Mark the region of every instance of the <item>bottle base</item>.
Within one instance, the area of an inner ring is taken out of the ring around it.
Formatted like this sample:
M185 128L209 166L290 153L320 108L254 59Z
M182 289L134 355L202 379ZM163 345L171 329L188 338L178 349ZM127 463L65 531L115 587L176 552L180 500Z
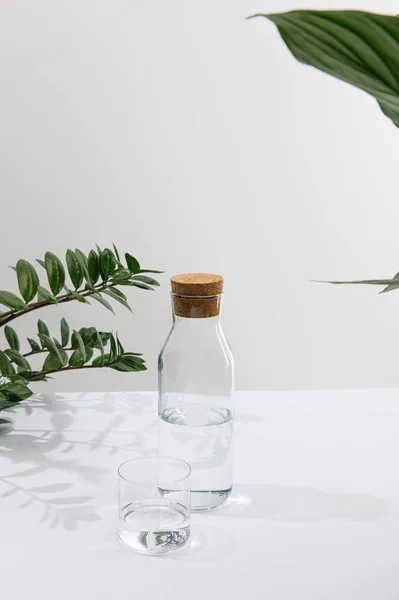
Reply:
M207 491L191 490L191 512L204 512L224 507L229 502L231 494L232 488L225 490L213 490Z

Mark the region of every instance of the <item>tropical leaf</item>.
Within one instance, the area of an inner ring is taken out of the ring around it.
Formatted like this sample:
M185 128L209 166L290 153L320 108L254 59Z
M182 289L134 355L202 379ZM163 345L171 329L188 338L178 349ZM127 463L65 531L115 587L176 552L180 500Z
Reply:
M61 261L56 255L51 252L46 252L45 257L45 268L46 268L49 285L51 290L54 295L57 295L63 287L65 282L65 271Z
M253 17L265 17L275 23L282 38L293 55L301 62L307 64L357 87L372 95L378 102L383 112L392 120L395 125L399 127L399 19L393 16L357 11L327 11L299 10L286 13L253 15Z
M39 278L35 270L31 264L25 260L21 259L17 261L16 270L19 290L26 303L27 302L30 302L35 296L38 290Z
M19 339L17 334L13 328L7 325L6 325L4 329L4 333L7 341L10 347L11 348L17 351L19 351L20 347L20 344Z
M83 273L81 265L79 260L75 253L69 248L66 253L66 260L68 271L70 278L75 290L79 288L82 283L83 279Z
M397 280L393 279L379 279L377 280L364 280L342 281L332 281L314 280L314 282L319 283L327 283L335 285L374 285L378 286L382 285L386 286L395 285L397 284Z

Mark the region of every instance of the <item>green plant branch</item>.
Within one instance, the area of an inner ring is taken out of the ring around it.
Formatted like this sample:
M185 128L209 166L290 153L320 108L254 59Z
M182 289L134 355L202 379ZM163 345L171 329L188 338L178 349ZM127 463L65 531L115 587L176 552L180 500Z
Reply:
M46 272L49 289L41 285L39 276L32 264L24 259L19 259L13 268L16 273L20 295L0 289L0 305L7 307L5 312L0 312L0 327L4 327L4 337L9 346L0 352L0 411L9 409L31 396L33 392L28 386L31 382L44 381L51 375L60 372L82 369L111 368L120 372L137 372L147 370L140 353L125 352L119 339L110 332L99 331L93 326L71 331L65 318L60 319L60 341L52 336L46 323L39 319L37 325L38 340L27 337L31 349L24 354L20 352L21 343L18 334L8 323L30 312L55 304L62 304L75 300L85 303L91 298L113 312L113 308L106 296L131 310L126 296L119 287L128 286L151 291L160 284L151 275L162 272L149 269L142 269L138 260L126 252L124 265L117 249L113 244L113 251L108 248L102 249L96 245L97 251L92 249L87 256L79 248L74 251L68 249L65 255L66 268L58 257L50 251L45 252L44 260L36 259ZM46 354L41 370L33 370L27 358L38 354ZM95 349L100 355L93 357ZM66 283L67 273L71 283Z
M55 302L50 302L45 300L29 304L28 304L26 309L20 310L11 310L2 314L0 318L0 328L17 318L35 310L45 307L55 305ZM92 290L77 290L74 292L83 297L87 297L110 288L118 286L118 283L104 283L95 285L94 285ZM63 294L55 297L57 300L57 304L60 304L76 300L76 297L72 294Z

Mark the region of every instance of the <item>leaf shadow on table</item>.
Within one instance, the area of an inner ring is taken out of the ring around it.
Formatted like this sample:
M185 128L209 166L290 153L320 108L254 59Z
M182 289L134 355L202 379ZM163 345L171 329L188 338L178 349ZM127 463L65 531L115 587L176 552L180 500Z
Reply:
M211 513L212 517L231 517L254 518L285 522L307 522L334 519L362 521L373 521L385 516L390 512L390 508L386 500L370 495L346 493L331 493L316 488L299 486L255 484L235 484L229 505Z
M34 504L41 505L43 510L39 521L52 529L61 526L67 531L75 529L82 523L101 519L93 497L74 492L75 481L77 477L96 485L102 485L109 469L92 463L97 460L92 454L101 449L109 454L124 450L128 452L127 457L134 455L152 455L153 451L146 448L147 436L142 432L128 431L129 439L126 443L117 444L108 441L109 436L119 431L126 434L121 428L127 418L127 414L117 414L117 410L140 416L153 404L147 397L138 398L136 394L132 403L130 394L122 393L119 395L97 394L89 402L87 393L76 397L76 401L68 402L62 395L56 394L49 395L40 394L25 402L19 409L23 407L28 416L32 410L51 413L50 420L51 428L35 429L20 429L16 428L0 431L0 455L12 464L10 468L3 468L0 477L0 483L5 484L5 490L0 497L14 496L20 508L24 509ZM75 417L79 407L104 413L106 418L102 418L103 426L100 430L75 428ZM41 484L44 476L48 471L48 477L43 486L32 478L39 475ZM54 469L57 471L57 482L53 482ZM84 459L87 455L90 459L90 464ZM64 481L59 481L60 473ZM73 457L69 457L70 451Z

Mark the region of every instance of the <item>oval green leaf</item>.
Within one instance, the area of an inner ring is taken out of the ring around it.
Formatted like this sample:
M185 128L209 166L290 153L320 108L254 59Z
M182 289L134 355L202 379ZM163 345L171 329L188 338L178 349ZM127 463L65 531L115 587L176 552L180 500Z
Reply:
M82 284L83 278L83 274L81 266L79 261L77 257L74 252L69 248L66 253L66 260L69 276L73 285L76 290Z
M26 302L30 302L35 296L37 292L39 283L39 278L35 270L31 264L27 260L21 259L17 261L16 269L19 289L21 294Z
M95 285L99 277L99 258L97 254L94 250L89 251L88 260L88 269L90 280L91 285Z
M83 276L88 283L90 283L90 278L88 270L88 259L86 255L80 250L79 249L75 249L75 254L79 262L83 275Z
M27 306L19 297L12 293L7 291L0 291L0 303L12 309L19 310L23 310L27 308Z
M60 369L62 365L60 358L57 354L51 352L46 356L42 369L44 371L50 371Z
M69 327L67 322L64 317L63 319L62 317L60 328L61 328L61 341L62 347L64 347L68 344L69 338Z
M140 264L137 259L128 253L125 253L125 257L127 265L130 271L134 274L140 271Z
M43 321L39 319L37 324L38 334L47 335L45 336L50 336L50 334L49 330L47 326Z
M6 325L4 329L4 333L7 341L11 349L18 351L19 351L20 347L20 344L19 339L17 334L13 328L7 325Z
M41 349L38 343L33 339L28 337L27 340L30 345L32 352L33 353L40 352Z
M57 298L53 295L45 288L39 285L38 288L38 298L41 302L43 300L48 302L52 304L54 304L58 303L58 302Z
M91 298L92 298L101 304L109 310L114 313L114 311L112 307L109 302L104 299L99 293L94 293L96 294L92 294Z
M14 373L14 369L10 361L6 355L3 351L0 351L0 374L3 376L8 376L13 374Z
M23 355L21 354L16 350L10 349L6 349L5 353L9 359L13 362L19 367L23 368L27 371L31 371L31 367L29 363Z
M132 277L131 280L137 280L150 285L154 286L158 286L160 285L159 282L151 277L150 277L143 275L136 275Z
M63 266L59 258L54 254L50 252L46 252L45 257L45 264L49 285L51 290L54 295L58 294L63 287L65 282L65 271Z
M99 265L100 271L101 276L104 281L108 279L114 272L116 268L116 261L115 257L113 253L109 248L105 248L101 253L99 261Z

